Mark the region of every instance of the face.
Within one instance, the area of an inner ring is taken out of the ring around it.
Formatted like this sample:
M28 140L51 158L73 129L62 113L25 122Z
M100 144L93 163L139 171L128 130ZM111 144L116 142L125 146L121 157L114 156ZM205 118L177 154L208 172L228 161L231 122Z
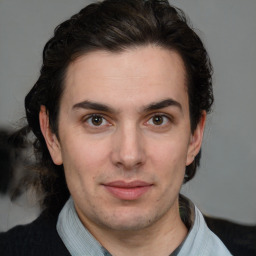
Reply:
M80 218L84 224L114 230L138 230L160 223L171 222L178 214L178 196L186 168L193 160L200 148L202 138L204 122L202 120L193 134L191 134L189 114L189 108L184 66L182 60L178 54L172 51L152 46L144 46L117 53L102 51L93 52L80 57L69 66L65 82L65 89L61 100L59 118L59 134L58 139L49 129L47 116L43 108L40 114L41 127L53 160L57 164L63 164L69 190L74 200L76 209Z

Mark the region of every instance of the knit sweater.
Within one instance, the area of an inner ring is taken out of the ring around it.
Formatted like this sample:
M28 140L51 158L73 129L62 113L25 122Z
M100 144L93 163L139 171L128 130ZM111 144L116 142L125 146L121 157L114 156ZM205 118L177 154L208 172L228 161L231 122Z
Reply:
M57 232L56 227L57 218L51 218L41 214L42 215L30 224L17 226L5 233L0 233L0 255L3 256L49 256L55 255L70 256L70 254L63 243Z

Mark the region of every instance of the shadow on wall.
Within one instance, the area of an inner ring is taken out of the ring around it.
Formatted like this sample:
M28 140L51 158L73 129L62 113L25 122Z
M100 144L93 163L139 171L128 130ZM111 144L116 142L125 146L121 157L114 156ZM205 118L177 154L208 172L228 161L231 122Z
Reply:
M23 193L26 188L24 180L29 166L31 166L34 160L33 156L32 147L31 143L30 143L19 136L17 136L9 130L0 128L0 181L0 195L9 195L12 199L16 199L18 197Z
M0 167L1 165L0 174L0 192L1 194L5 194L9 191L11 184L11 183L13 176L13 159L15 158L13 149L12 149L11 145L8 144L8 139L9 133L5 130L0 130Z
M34 157L32 143L24 140L21 136L18 136L10 130L6 129L0 128L0 232L6 231L17 225L29 223L35 219L40 212L38 201L33 190L27 190L28 186L27 186L29 179L26 177L33 177L34 173L31 166L34 162Z

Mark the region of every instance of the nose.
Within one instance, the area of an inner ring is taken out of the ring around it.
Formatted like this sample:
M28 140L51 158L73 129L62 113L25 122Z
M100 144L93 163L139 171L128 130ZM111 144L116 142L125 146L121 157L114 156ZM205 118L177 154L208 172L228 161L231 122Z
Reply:
M136 127L136 125L127 125L124 127L120 127L116 132L113 139L112 149L112 160L115 165L125 170L137 170L140 166L144 164L146 158L145 153L145 147L142 136L140 133L139 128Z

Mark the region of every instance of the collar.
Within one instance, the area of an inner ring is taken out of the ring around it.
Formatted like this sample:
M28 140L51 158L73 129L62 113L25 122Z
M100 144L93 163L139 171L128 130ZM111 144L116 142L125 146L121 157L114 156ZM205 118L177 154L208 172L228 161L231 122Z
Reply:
M185 211L180 208L181 217L188 228L189 226L189 232L182 244L169 256L174 256L176 255L183 256L198 255L196 256L220 255L224 256L227 255L231 255L220 241L208 228L201 213L195 205L187 198L183 197L187 210ZM57 231L63 242L71 255L102 256L112 256L92 235L81 222L75 210L73 199L70 197L64 206L59 215L57 223ZM215 254L219 249L221 253Z
M71 196L64 206L59 215L57 223L57 231L63 242L67 248L71 255L81 255L92 256L96 255L101 256L111 256L104 247L101 246L101 245L82 224L76 212L74 205L73 198L72 200Z

